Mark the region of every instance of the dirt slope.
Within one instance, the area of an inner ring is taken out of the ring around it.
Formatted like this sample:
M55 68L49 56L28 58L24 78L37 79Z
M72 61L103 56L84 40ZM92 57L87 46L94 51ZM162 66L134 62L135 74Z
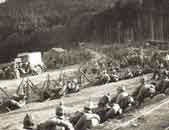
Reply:
M135 121L129 124L127 127L118 129L119 130L165 130L168 126L169 128L169 121L168 123L169 116L169 112L168 107L169 109L169 103L167 103L163 105L158 109L154 111L153 111L147 115L142 117Z

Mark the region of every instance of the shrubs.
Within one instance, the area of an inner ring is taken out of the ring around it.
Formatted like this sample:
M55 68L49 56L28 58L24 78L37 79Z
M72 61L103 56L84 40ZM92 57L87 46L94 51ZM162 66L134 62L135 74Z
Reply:
M54 69L67 66L72 65L79 64L83 62L85 62L91 59L92 57L92 55L88 52L80 50L71 49L65 53L64 54L52 57L52 64L50 60L50 62L47 62L45 63L48 69Z

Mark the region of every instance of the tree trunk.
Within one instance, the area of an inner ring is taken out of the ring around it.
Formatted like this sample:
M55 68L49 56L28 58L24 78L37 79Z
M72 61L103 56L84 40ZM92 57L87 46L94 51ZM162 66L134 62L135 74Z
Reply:
M154 40L155 40L155 36L154 25L154 18L152 14L150 16L150 21L151 33L151 39Z

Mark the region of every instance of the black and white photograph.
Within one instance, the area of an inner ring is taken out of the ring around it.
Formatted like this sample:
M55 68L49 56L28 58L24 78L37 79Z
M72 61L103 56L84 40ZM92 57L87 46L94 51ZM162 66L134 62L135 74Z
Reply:
M0 130L169 130L169 0L0 0Z

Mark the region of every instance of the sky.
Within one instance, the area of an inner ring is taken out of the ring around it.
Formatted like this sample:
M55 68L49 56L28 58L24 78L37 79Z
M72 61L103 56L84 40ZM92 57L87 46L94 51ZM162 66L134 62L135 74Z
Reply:
M4 3L8 0L0 0L0 4Z

